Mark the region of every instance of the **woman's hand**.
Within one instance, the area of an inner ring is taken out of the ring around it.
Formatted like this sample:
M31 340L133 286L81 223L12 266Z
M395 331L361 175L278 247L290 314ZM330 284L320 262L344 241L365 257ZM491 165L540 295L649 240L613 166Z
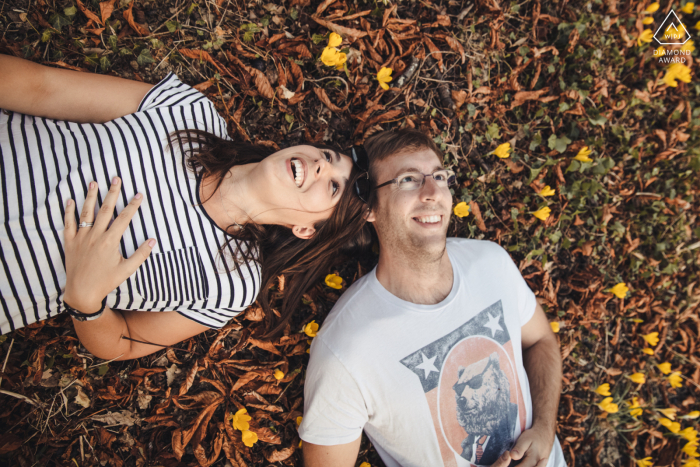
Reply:
M91 181L79 221L89 223L95 222L93 226L77 228L75 221L75 204L73 200L68 201L65 213L65 263L67 278L63 299L67 304L81 312L91 314L100 310L103 299L113 290L133 274L142 263L147 259L156 243L155 239L150 239L142 244L128 260L121 255L118 248L120 240L142 201L142 194L136 194L129 204L122 210L111 225L109 225L119 194L121 181L118 177L114 177L109 191L96 217L94 213L98 191L97 182Z

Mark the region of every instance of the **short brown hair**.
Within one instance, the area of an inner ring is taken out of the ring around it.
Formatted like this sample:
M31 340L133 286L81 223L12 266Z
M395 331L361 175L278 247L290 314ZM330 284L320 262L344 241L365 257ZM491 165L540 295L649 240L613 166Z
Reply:
M415 129L400 129L381 132L369 138L364 144L370 163L369 174L372 187L376 186L379 182L376 178L378 163L389 158L394 155L405 150L412 150L431 149L442 162L443 158L443 153L431 138L427 135ZM373 189L370 194L369 205L374 208L376 200L375 192Z

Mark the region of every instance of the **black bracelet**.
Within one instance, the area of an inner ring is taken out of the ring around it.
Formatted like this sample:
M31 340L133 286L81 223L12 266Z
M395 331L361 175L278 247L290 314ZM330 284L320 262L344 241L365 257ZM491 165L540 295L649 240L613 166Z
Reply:
M72 317L78 321L89 321L94 320L100 317L103 313L106 307L106 297L103 299L101 308L94 314L89 314L83 313L73 308L68 304L63 300L63 305L65 309Z

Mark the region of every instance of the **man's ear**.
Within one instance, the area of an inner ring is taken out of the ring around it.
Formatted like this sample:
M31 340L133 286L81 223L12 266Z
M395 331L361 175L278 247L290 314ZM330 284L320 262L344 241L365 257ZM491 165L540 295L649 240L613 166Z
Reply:
M315 229L312 227L302 226L296 225L292 227L292 231L294 235L301 239L305 239L306 240L312 238L315 233Z

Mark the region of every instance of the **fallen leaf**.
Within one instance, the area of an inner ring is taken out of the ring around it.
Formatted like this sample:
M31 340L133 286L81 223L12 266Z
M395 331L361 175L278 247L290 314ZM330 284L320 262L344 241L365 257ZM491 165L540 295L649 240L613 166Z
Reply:
M120 425L133 426L135 423L140 425L141 419L137 415L127 410L123 410L120 412L109 412L106 414L100 414L92 416L91 419L105 424L109 426L116 426Z
M134 6L135 2L131 2L128 8L122 12L123 16L127 21L129 25L135 32L141 36L146 36L150 35L150 32L142 26L135 22L132 11Z

